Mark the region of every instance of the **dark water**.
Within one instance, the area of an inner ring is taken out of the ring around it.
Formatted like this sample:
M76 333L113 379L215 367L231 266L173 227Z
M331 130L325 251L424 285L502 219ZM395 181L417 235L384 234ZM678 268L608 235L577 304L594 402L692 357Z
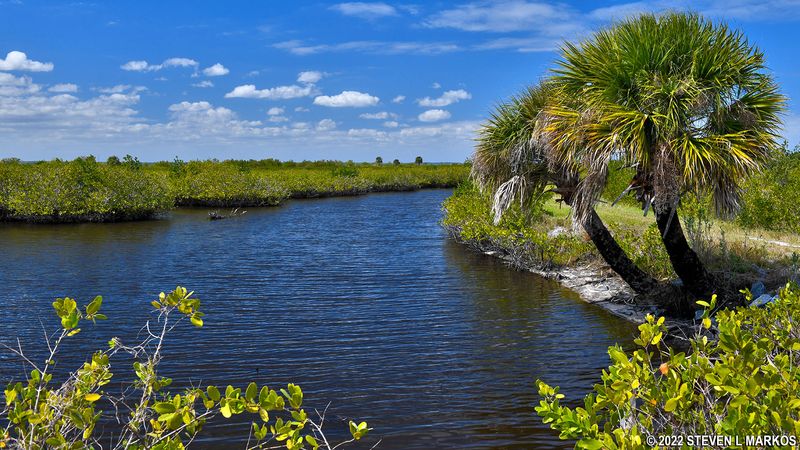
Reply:
M448 190L292 202L279 209L252 209L242 218L209 223L205 210L182 210L161 221L122 224L46 226L0 225L0 341L10 344L17 335L31 355L41 354L42 326L58 328L50 304L55 296L71 295L83 303L102 293L109 321L87 328L66 345L60 368L70 368L113 335L131 339L147 317L145 311L156 294L180 284L196 291L207 311L205 328L180 330L168 342L163 370L179 381L245 385L250 380L276 387L291 381L303 386L307 405L322 408L331 401L326 428L330 435L346 430L345 416L367 421L375 430L365 448L382 438L380 449L478 448L484 449L569 448L534 415L536 377L560 385L572 401L585 394L607 364L606 347L616 342L629 343L633 326L583 302L557 284L526 273L511 271L494 259L475 254L449 241L439 226L440 205ZM201 448L239 448L247 433L247 423L212 422ZM23 366L8 353L0 353L0 382L22 375Z

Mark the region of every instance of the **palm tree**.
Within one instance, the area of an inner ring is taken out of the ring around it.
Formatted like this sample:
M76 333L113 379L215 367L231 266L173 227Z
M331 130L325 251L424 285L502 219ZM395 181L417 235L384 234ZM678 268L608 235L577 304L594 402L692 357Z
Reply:
M554 151L546 135L540 132L543 118L542 112L550 97L550 89L545 83L528 89L521 95L499 105L486 124L482 127L473 157L472 173L480 188L494 193L493 211L496 222L514 201L519 201L524 208L533 204L550 189L560 195L567 205L572 205L580 180L577 168L566 162L552 158ZM579 222L589 236L608 265L637 293L648 293L657 285L656 281L633 263L614 239L594 209Z
M718 281L704 266L685 238L678 213L681 196L687 193L711 192L718 216L729 216L738 210L740 183L750 174L760 169L776 146L777 134L785 101L772 77L766 71L763 53L751 45L741 33L691 14L672 13L664 15L643 15L599 32L579 45L565 44L554 77L557 95L561 100L548 109L548 132L554 136L555 148L564 149L558 159L582 166L592 182L582 183L576 196L577 209L584 214L593 207L604 187L609 161L618 157L637 169L631 184L646 211L652 206L663 241L676 273L690 293L705 298L718 289Z

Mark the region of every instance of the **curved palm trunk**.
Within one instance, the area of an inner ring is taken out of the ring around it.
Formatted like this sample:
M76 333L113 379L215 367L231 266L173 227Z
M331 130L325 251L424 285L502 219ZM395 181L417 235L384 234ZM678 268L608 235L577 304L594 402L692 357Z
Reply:
M597 249L605 261L611 268L615 272L638 294L645 294L651 291L658 285L657 281L634 264L616 241L604 224L596 211L592 210L591 214L582 225Z
M657 224L662 236L662 240L675 272L681 279L685 288L692 294L702 299L708 299L714 293L716 283L713 276L708 272L696 253L689 245L683 231L676 207L654 208ZM694 305L685 305L690 308Z

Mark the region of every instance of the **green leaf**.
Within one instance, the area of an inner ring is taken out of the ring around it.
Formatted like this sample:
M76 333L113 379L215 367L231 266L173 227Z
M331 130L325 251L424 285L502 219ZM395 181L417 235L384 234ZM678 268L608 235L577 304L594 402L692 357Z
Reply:
M176 410L176 406L171 402L157 402L153 407L154 410L161 415L170 413L174 413Z
M230 418L232 415L232 413L230 405L227 401L223 401L221 404L220 411L224 418Z
M97 313L99 311L102 304L103 299L101 296L97 296L86 308L86 311L88 315L93 315Z
M258 393L258 389L257 385L253 382L252 382L246 387L245 397L248 401L253 402L254 402Z
M209 398L215 402L219 401L221 396L219 391L217 387L213 386L207 386L207 391Z
M603 442L596 439L585 438L579 441L578 441L576 446L579 448L589 450L598 450L603 448Z
M667 412L671 412L675 410L677 408L679 399L677 398L672 398L668 400L667 400L664 406L664 410Z

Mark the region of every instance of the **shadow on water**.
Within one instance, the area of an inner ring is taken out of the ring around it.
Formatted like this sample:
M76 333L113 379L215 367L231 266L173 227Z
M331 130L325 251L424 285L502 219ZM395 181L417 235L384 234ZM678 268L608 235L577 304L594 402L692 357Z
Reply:
M149 299L179 283L197 291L208 313L205 328L178 331L167 344L164 372L183 382L230 383L243 385L250 380L275 386L295 381L305 389L307 406L322 408L329 402L327 432L342 438L347 416L368 421L375 431L363 448L382 438L380 449L478 448L487 449L568 448L534 416L536 377L562 386L565 392L583 396L608 362L606 348L616 342L629 343L635 327L583 302L557 284L531 274L510 270L496 259L472 253L447 239L439 226L440 205L448 189L287 203L283 208L251 209L245 217L209 223L204 209L181 209L163 220L128 224L49 226L0 225L0 305L6 316L0 341L5 343L18 335L31 352L40 354L41 319L52 327L50 302L55 295L70 295L84 301L103 293L109 321L81 333L66 347L62 370L71 368L113 335L132 340L146 318ZM247 424L214 420L199 448L240 447L248 432ZM0 353L0 383L21 375L21 365Z

